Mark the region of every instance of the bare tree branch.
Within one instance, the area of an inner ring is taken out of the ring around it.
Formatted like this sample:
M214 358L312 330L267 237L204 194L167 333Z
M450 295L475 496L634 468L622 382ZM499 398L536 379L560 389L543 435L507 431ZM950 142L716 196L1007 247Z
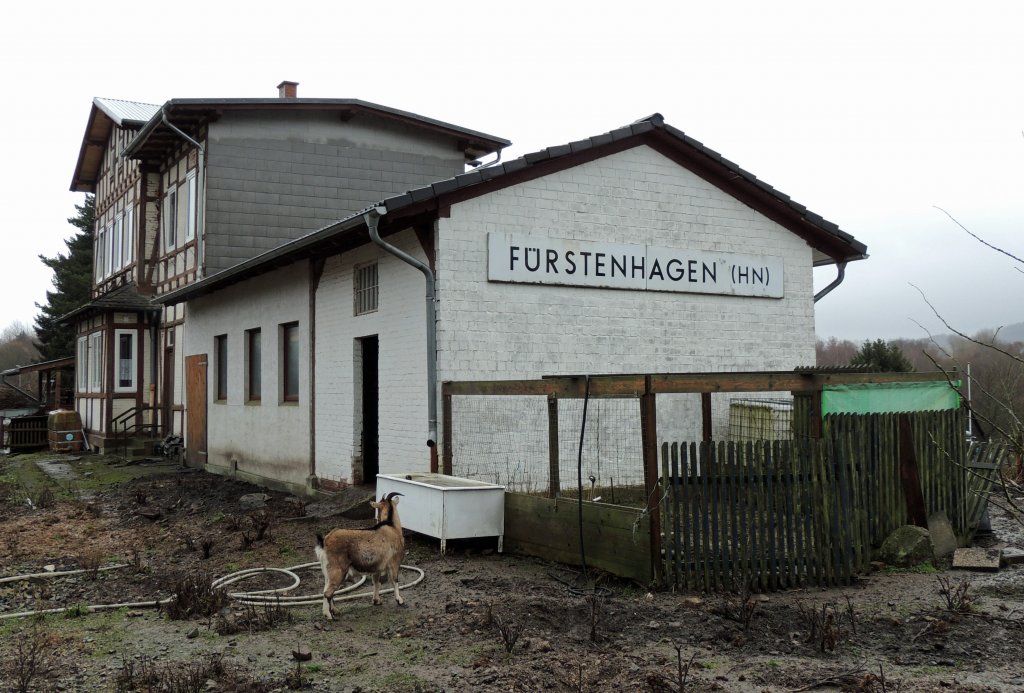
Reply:
M1024 260L1003 249L989 243L968 229L947 211L941 207L935 206L934 207L945 214L955 223L969 235L984 245L1011 258L1019 263L1024 264Z
M1024 366L1024 359L1001 348L995 345L979 341L952 327L927 298L924 292L916 284L908 283L919 292L925 302L932 311L935 316L940 320L947 329L966 340L973 343L1000 353L1010 358L1020 364Z

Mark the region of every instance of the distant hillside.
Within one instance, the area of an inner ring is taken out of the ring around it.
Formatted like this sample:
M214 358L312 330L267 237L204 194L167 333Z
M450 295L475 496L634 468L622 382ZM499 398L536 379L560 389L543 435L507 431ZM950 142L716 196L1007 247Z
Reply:
M1019 322L1003 327L999 332L999 339L1010 342L1024 341L1024 322Z

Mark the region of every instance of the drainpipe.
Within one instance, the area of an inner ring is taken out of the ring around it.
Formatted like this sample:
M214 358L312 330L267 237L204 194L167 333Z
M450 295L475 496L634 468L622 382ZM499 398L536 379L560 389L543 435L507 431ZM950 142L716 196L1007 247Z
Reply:
M376 206L363 215L371 240L385 251L417 269L424 274L426 286L425 298L426 303L427 352L428 404L428 435L427 446L433 448L437 445L437 374L435 292L435 275L429 266L394 246L384 241L379 235L377 226L380 218L387 213L386 206Z
M843 282L845 275L846 262L838 262L837 267L838 273L836 279L816 294L814 296L814 304L822 298L829 293Z
M205 230L204 222L205 214L205 149L200 143L172 124L167 118L166 111L161 109L162 121L167 127L191 144L197 149L198 156L197 167L197 198L196 243L196 266L197 280L202 278L205 274L204 234Z

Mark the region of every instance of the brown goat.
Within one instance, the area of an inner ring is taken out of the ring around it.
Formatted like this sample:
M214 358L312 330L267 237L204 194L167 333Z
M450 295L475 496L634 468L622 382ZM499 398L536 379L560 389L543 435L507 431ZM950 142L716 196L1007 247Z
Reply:
M374 587L373 600L374 605L382 604L379 591L381 574L386 574L392 584L396 602L401 606L404 602L399 592L398 577L401 560L404 554L404 542L400 520L397 511L399 493L393 491L379 501L371 501L371 506L378 510L378 521L373 527L362 529L334 529L325 536L317 534L316 554L320 562L325 581L323 611L325 618L334 619L333 596L351 571L355 573L371 575Z

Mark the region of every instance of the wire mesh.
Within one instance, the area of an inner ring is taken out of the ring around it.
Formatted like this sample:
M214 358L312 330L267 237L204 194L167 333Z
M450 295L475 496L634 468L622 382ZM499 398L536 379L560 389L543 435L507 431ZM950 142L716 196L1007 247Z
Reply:
M728 435L727 440L739 442L754 441L788 440L793 438L793 400L789 398L764 398L734 397L728 401Z
M528 493L542 493L547 490L549 470L547 398L542 396L458 396L452 398L452 473L457 476L505 485L508 491Z
M644 477L640 408L639 399L593 399L589 400L581 459L579 455L584 400L578 399L559 400L559 471L562 495L576 497L578 490L577 467L581 468L584 499L621 504L623 500L632 495L629 489L639 488L642 496Z

